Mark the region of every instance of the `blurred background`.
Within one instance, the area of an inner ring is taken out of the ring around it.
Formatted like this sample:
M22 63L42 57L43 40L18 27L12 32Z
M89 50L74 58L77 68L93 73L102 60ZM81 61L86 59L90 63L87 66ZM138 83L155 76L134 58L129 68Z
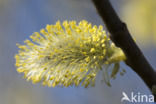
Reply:
M14 65L15 61L14 56L18 50L15 43L23 44L23 41L27 38L34 32L38 31L46 26L46 24L54 24L58 20L75 20L79 22L80 20L84 19L90 22L94 25L104 25L101 19L98 15L91 1L92 0L0 0L0 104L121 104L122 93L123 91L129 94L132 92L147 94L151 94L147 87L139 77L128 67L122 62L122 68L126 69L127 73L123 76L118 75L116 79L111 81L112 87L108 87L105 83L101 82L100 73L97 78L95 87L85 88L81 87L75 88L76 87L62 88L50 88L42 86L39 84L34 85L22 78L23 74L18 74ZM113 6L116 10L123 21L126 22L130 31L137 43L152 66L156 69L156 5L156 0L111 0ZM123 104L128 104L127 102L123 102Z

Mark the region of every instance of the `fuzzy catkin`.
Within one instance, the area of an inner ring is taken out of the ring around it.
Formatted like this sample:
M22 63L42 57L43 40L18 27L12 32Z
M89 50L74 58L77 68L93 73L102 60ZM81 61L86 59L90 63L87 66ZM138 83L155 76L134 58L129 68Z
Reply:
M75 85L76 86L82 85L83 86L88 87L88 85L94 85L96 76L101 70L107 70L102 68L104 66L108 66L112 64L117 65L122 61L126 59L124 54L122 50L114 45L106 34L101 25L98 28L96 25L92 26L91 24L84 20L83 20L76 24L76 21L65 21L61 24L59 20L55 25L47 25L45 29L41 29L40 32L36 32L30 36L31 40L24 40L25 45L21 45L17 44L19 51L17 55L15 55L17 71L21 73L24 73L24 77L28 80L32 80L33 83L41 82L44 85L48 85L49 87L62 86L66 87ZM114 77L117 73L117 71L113 71L112 76ZM117 68L116 67L113 69L118 70Z

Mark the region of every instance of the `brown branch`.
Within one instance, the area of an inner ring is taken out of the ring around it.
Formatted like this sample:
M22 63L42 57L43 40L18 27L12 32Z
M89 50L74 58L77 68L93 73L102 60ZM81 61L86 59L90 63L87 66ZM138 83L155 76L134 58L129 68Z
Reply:
M107 28L111 34L111 38L114 43L123 50L127 58L126 62L132 69L134 71L138 74L150 89L151 90L152 90L152 86L156 85L156 73L155 71L148 62L145 58L144 56L138 47L135 43L130 34L125 23L122 22L113 8L109 1L110 0L92 0L95 5L96 8L98 12L102 18L105 23ZM156 99L156 96L155 97Z

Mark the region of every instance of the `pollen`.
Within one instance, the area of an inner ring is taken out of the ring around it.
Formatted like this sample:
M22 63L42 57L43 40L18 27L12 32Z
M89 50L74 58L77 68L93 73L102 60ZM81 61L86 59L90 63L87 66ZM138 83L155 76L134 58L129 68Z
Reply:
M85 87L91 86L95 86L95 81L97 74L101 71L107 72L108 66L114 65L114 66L116 71L118 67L120 62L125 60L126 58L122 50L113 44L101 25L99 27L95 25L94 26L90 23L85 20L81 20L77 25L76 21L64 21L62 24L59 20L55 25L47 25L45 29L41 29L40 32L35 32L29 37L31 38L24 41L25 45L17 44L19 51L15 56L16 61L15 65L19 73L23 73L28 82L30 80L34 83L42 83L42 85L46 85L50 87L61 86L59 87L77 86L81 85ZM112 72L111 76L115 77L117 71ZM106 77L110 73L105 73ZM118 66L116 69L116 64Z

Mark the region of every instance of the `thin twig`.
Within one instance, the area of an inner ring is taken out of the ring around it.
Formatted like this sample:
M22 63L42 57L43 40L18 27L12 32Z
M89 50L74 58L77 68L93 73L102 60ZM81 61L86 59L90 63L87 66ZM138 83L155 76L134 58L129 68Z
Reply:
M109 1L110 0L92 0L95 5L96 8L98 12L102 18L105 23L107 28L111 34L111 38L114 43L123 50L127 58L126 63L130 68L131 66L132 70L136 72L142 79L150 89L152 92L152 88L155 84L156 86L156 73L155 71L148 62L144 56L141 51L135 43L130 34L125 23L122 22L113 8ZM155 96L155 101L156 99L156 94Z

